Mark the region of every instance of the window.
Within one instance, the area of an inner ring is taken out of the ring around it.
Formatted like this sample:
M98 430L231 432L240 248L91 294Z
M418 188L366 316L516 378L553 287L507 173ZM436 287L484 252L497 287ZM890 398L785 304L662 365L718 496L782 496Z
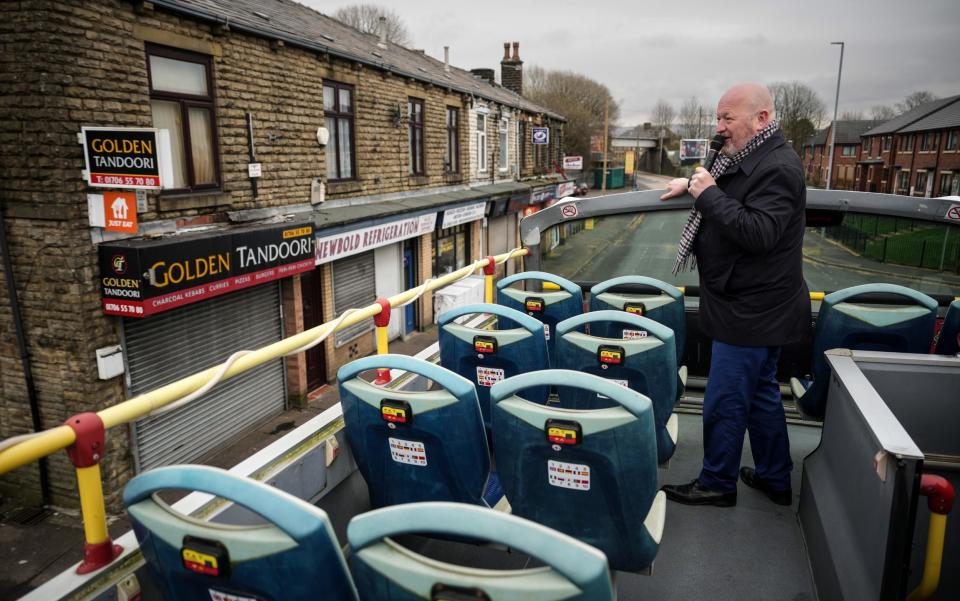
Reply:
M219 188L219 168L215 135L216 129L211 79L211 60L208 56L147 44L147 57L153 127L169 130L172 157L173 183L169 186L181 192Z
M910 171L898 171L897 178L896 193L901 193L905 194L909 192Z
M469 259L470 247L470 232L471 222L439 230L435 237L435 243L433 251L434 275L439 276L450 273L466 266Z
M518 143L519 167L521 171L526 169L527 139L527 127L525 121L518 121Z
M424 164L423 116L424 117L423 101L419 99L409 98L408 103L409 147L409 171L411 175L424 175L425 171Z
M889 151L891 147L892 143L892 135L887 135L882 138L882 151Z
M925 195L927 183L927 171L923 170L918 170L917 172L916 183L914 189L914 195L918 195L922 196Z
M855 156L856 147L852 145L845 145L841 147L841 156L848 157Z
M934 132L927 132L923 134L921 144L920 150L930 152L928 151L933 151L936 149L938 133Z
M914 133L900 137L902 143L900 149L901 152L912 152L914 147L915 137Z
M951 195L953 185L954 177L952 172L942 172L940 176L939 187L939 196L946 196Z
M446 112L446 122L447 142L444 160L445 169L447 173L460 173L459 148L459 109L454 107L447 107Z
M330 182L355 179L354 130L354 95L352 86L333 82L325 82L323 86L323 103L325 126L331 136L326 147L326 175Z
M958 130L952 130L946 133L946 140L944 150L951 151L957 150L957 146Z
M477 132L477 147L478 171L483 172L487 170L487 156L486 133L486 115L478 113L477 118L476 134Z
M499 135L499 171L505 171L509 168L508 137L508 118L500 118Z

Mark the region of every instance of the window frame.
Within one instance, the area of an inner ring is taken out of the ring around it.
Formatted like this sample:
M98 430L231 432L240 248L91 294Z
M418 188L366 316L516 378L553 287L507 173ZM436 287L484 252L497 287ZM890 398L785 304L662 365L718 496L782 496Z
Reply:
M954 129L946 132L946 139L944 145L944 151L956 151L958 148L958 130Z
M856 147L853 145L841 145L841 157L852 157L856 156Z
M914 150L915 140L915 134L908 134L901 137L902 143L901 148L898 150L901 152L911 152Z
M881 152L885 152L891 150L893 137L892 135L887 135L882 137L881 148Z
M922 152L931 152L936 151L939 132L925 132L922 136L919 150Z
M498 136L499 156L498 171L502 173L508 172L510 167L509 160L509 118L505 116L499 117L498 132Z
M913 196L925 196L926 192L927 183L929 175L928 170L924 169L918 169L916 172L916 176L914 180Z
M459 107L446 106L446 133L447 145L445 159L445 172L448 174L459 174L461 170L460 166L459 137L460 111Z
M488 170L487 157L486 124L487 115L484 113L477 113L476 118L477 119L476 126L477 147L478 173L484 173ZM481 121L483 124L481 128Z
M160 194L177 194L216 191L220 190L223 184L217 122L212 66L212 56L163 45L146 43L144 49L147 75L149 101L157 100L177 103L180 109L181 134L183 142L185 168L186 186L178 188L164 188ZM150 56L156 56L178 61L203 65L205 74L208 96L203 96L154 89ZM193 147L190 124L190 108L203 108L209 110L210 120L212 160L214 171L214 183L196 184L193 161Z
M424 149L425 143L424 136L425 104L423 99L414 97L408 97L408 125L409 175L413 177L418 177L426 175ZM413 109L419 107L419 113ZM419 143L416 135L419 131ZM414 118L418 116L419 120Z
M950 195L956 175L954 171L941 171L938 184L938 194L940 197Z
M347 119L349 123L350 147L350 177L342 177L343 172L340 153L339 127L334 127L330 134L330 138L324 152L330 152L331 146L336 158L337 178L326 177L328 182L333 183L352 181L357 180L356 159L355 111L356 101L355 86L337 81L331 80L323 80L322 88L331 87L334 92L334 103L335 109L331 111L323 110L324 118L332 117L336 126L340 119ZM343 111L340 105L340 89L350 91L351 105L349 111ZM326 163L324 167L326 176Z

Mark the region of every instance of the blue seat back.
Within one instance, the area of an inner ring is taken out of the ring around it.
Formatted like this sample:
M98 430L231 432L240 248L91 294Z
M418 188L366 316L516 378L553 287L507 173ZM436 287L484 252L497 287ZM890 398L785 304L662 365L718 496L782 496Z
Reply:
M823 352L835 348L928 354L931 347L937 307L935 299L914 290L894 284L865 284L844 289L825 296L820 308L814 332L812 366L813 383L797 401L798 409L808 417L823 419L830 371ZM857 297L873 293L881 293L901 297L911 304L886 305L857 303Z
M941 328L939 332L935 349L936 354L953 356L960 353L960 300L954 300L949 306L944 318Z
M665 325L674 332L677 364L682 365L686 334L684 306L684 295L678 288L660 280L645 276L632 275L613 278L597 284L590 289L589 311L610 310L622 310L648 318ZM620 332L614 332L615 324L599 324L590 326L592 335L610 338L621 337ZM657 289L659 293L614 292L610 289L623 285L638 285Z
M667 422L673 412L677 395L677 369L674 333L664 324L620 310L601 310L573 317L557 324L557 368L583 372L609 380L647 396L652 401L656 430L658 457L661 463L669 459L675 450L675 443L667 431ZM593 390L560 386L558 390L561 408L589 409L616 406L611 400ZM607 338L582 332L587 325L592 333L599 330L618 335ZM625 333L629 338L622 338L620 333Z
M583 298L582 291L578 285L564 278L544 272L529 271L512 275L497 281L497 303L514 309L536 318L544 324L550 361L554 359L554 332L557 323L583 312ZM528 281L547 282L557 285L561 290L534 292L509 287L518 281ZM513 324L505 323L502 327L509 328Z
M438 365L407 356L386 354L368 357L343 365L337 375L347 436L359 469L367 484L373 507L421 501L449 501L479 504L491 469L486 435L474 385L464 378ZM359 374L375 368L397 369L413 373L433 381L439 388L424 391L384 388L362 379Z
M543 601L562 600L605 601L614 599L606 558L598 550L556 531L515 516L467 505L450 503L418 503L376 510L356 517L350 522L347 535L352 550L351 563L362 599L409 601L445 597L440 593L451 590L468 591L478 599L525 599L535 593L535 598ZM515 552L528 554L546 565L548 569L508 570L471 569L424 557L410 550L402 549L390 537L410 533L431 534L446 538L472 537L507 546Z
M322 598L339 601L357 601L357 596L338 542L325 512L289 494L256 481L214 467L189 465L158 468L136 476L124 488L123 499L149 570L164 598L170 601L189 599L210 599L217 591L225 598L284 599L294 601ZM236 503L260 515L268 525L242 526L205 522L179 514L152 495L167 488L209 493Z
M638 572L651 564L659 547L659 532L648 530L645 521L657 496L657 454L652 405L645 396L596 376L573 371L552 369L520 375L496 384L491 391L493 407L493 440L499 474L514 514L563 532L604 552L612 569ZM532 403L521 398L518 393L528 387L562 382L564 386L580 387L609 397L617 406L591 410L570 410Z
M490 304L474 304L444 312L438 316L440 360L442 366L473 382L476 386L478 398L485 425L490 427L490 387L497 382L520 373L549 368L543 323L506 306ZM515 324L516 328L491 330L470 327L456 322L458 318L468 315L481 313L491 314L498 318L498 327L505 322ZM549 393L549 387L527 390L528 400L545 404Z

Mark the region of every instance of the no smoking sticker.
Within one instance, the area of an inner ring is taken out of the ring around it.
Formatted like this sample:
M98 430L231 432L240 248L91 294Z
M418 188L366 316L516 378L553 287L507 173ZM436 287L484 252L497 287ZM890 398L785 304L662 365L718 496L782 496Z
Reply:
M960 205L952 205L948 210L945 216L945 219L951 221L956 221L960 222Z
M561 210L562 216L566 218L572 218L578 216L578 210L576 205L572 203L562 205Z

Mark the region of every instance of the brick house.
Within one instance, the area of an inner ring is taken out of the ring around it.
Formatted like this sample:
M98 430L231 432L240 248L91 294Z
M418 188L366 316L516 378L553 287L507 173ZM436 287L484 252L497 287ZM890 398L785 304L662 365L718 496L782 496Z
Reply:
M804 144L802 151L802 157L807 181L809 185L825 188L829 168L830 144L834 144L833 170L830 188L835 189L854 189L855 171L860 150L860 135L874 125L876 121L862 120L838 120L835 129L832 124L819 131ZM836 142L832 142L834 129L837 133Z
M4 94L0 98L0 200L12 269L3 273L18 292L0 300L0 323L6 332L0 357L0 438L58 425L73 414L102 409L224 360L229 351L257 347L314 326L356 307L516 243L517 214L562 194L563 182L547 172L562 157L563 118L524 99L518 49L502 63L512 71L501 87L417 51L357 31L293 1L69 1L0 5ZM109 432L103 471L106 494L115 507L122 484L136 471L163 464L197 460L331 379L339 366L374 349L369 320L334 335L312 350L264 365L217 388L194 404ZM83 127L156 128L165 188L137 193L135 234L101 228L112 189L91 187L78 135ZM75 504L73 467L59 454L50 457L48 501ZM427 296L391 322L392 338L433 322L432 300ZM0 478L1 490L30 498L40 491L38 471L31 465ZM534 151L527 137L534 126L548 128L551 145ZM485 150L475 128L480 106L500 120L487 119ZM474 167L481 153L497 171L489 179ZM12 334L20 326L25 334L25 355ZM27 383L23 359L28 361L33 375Z
M945 187L953 189L953 173L956 169L956 133L951 134L957 127L955 116L960 95L922 104L866 131L862 137L862 145L856 177L858 190L912 195L919 190L920 196L940 193L940 177L928 178L927 171L948 176L951 181ZM920 187L916 185L918 178L923 180ZM928 194L928 182L934 186ZM946 150L951 144L955 150Z

